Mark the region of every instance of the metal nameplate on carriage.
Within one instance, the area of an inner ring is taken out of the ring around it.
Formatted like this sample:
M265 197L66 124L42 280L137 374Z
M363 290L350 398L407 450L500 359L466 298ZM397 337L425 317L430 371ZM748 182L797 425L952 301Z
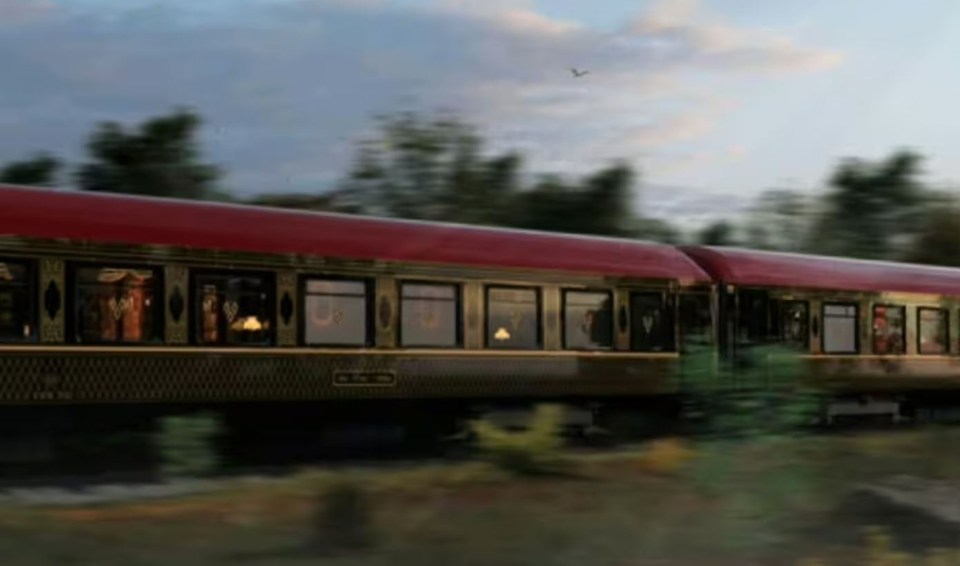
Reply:
M392 372L335 371L332 383L336 386L358 386L381 387L391 387L396 385L396 374Z

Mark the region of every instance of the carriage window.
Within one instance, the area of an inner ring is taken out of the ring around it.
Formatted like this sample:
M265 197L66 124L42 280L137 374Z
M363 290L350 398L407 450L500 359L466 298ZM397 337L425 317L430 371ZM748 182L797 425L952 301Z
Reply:
M402 346L425 347L454 347L460 345L459 318L458 314L459 300L459 288L453 285L419 284L401 284L401 317L400 340Z
M828 353L849 354L857 352L857 306L852 304L823 304L823 352Z
M918 353L923 354L945 354L948 350L948 320L947 311L943 309L927 308L918 308Z
M330 345L363 346L369 344L368 319L368 287L366 281L348 280L308 279L305 285L304 316L304 340L307 345Z
M158 293L159 283L157 273L151 269L120 268L114 267L78 267L75 271L75 287L77 307L75 322L75 338L77 342L86 343L119 342L149 342L160 339L160 323L162 311Z
M682 346L709 345L712 341L712 321L710 296L705 294L680 294L679 299L679 327Z
M526 289L489 287L487 291L486 313L487 319L487 345L491 348L518 349L537 349L541 348L540 333L540 304L538 291L534 289Z
M195 280L196 340L204 344L267 344L271 341L273 303L271 299L271 288L267 277L258 275L198 275Z
M737 300L738 310L738 342L742 344L756 344L774 340L778 337L779 332L776 328L776 323L771 314L775 309L771 303L768 293L764 291L742 290L738 294Z
M608 292L564 291L564 344L566 349L604 349L612 347L613 338L612 295Z
M809 335L808 331L809 317L808 303L804 301L785 301L781 303L781 328L782 342L799 348L805 350L809 349Z
M634 293L630 295L631 327L631 349L635 351L665 351L673 349L673 319L665 307L664 298L661 293Z
M27 264L16 262L0 262L0 342L14 342L34 339L36 334L36 326L34 318L34 303L31 280L31 271Z
M881 355L897 355L904 354L906 341L905 308L901 306L883 305L875 305L873 309L873 353Z

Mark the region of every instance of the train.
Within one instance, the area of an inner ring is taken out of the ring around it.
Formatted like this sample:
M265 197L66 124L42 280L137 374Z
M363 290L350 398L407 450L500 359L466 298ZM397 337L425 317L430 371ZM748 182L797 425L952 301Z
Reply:
M400 407L426 422L463 410L505 412L541 401L563 402L586 425L606 411L675 406L689 385L682 368L690 350L706 348L717 360L730 359L760 343L786 347L804 364L806 380L831 396L830 414L888 413L896 418L935 414L960 387L960 269L706 246L677 246L642 241L170 199L0 185L0 421L22 423L25 415L82 414L84 423L111 412L140 416L172 409L211 407L241 415L269 406L272 413L388 414Z

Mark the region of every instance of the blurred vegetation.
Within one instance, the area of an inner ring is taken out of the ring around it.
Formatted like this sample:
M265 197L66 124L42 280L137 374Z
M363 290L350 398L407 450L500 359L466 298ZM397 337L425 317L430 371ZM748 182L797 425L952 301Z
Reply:
M76 174L77 183L81 189L89 191L194 199L203 199L213 196L215 182L221 173L214 167L200 162L198 145L195 138L202 121L199 116L189 110L179 110L167 115L147 120L131 132L116 122L107 122L100 125L90 137L87 144L88 162L79 167Z
M57 158L45 153L40 153L30 158L20 161L11 162L0 168L0 183L39 186L56 186L57 176L62 164Z
M563 472L567 463L563 455L563 411L561 406L543 404L536 407L529 427L521 431L507 430L485 420L479 420L471 423L471 429L475 436L479 450L492 462L504 470L521 475L553 474Z
M372 523L372 510L366 494L356 482L343 480L329 485L319 494L315 511L313 528L310 544L316 552L329 553L344 550L355 550L369 546L374 542Z
M208 413L165 417L161 422L161 427L156 437L156 443L162 462L161 470L164 476L174 477L207 475L217 470L219 461L216 439L222 431L222 425L217 415Z
M523 156L515 151L492 152L476 127L449 115L430 116L407 112L378 117L376 133L359 144L352 163L338 186L320 187L314 194L265 194L246 201L269 206L645 239L670 243L693 243L960 266L960 234L954 229L960 216L956 195L923 181L923 156L903 149L875 161L845 158L826 173L824 187L792 188L772 187L761 193L747 210L733 217L720 218L692 233L686 233L666 218L650 218L637 211L636 199L642 187L639 172L624 162L600 164L595 172L577 180L548 172L525 172ZM100 123L87 139L87 161L72 170L72 176L81 190L212 200L239 200L218 185L223 171L202 161L198 138L203 119L191 110L179 109L130 127L113 122ZM56 184L65 163L50 154L44 153L0 167L0 182L39 186Z

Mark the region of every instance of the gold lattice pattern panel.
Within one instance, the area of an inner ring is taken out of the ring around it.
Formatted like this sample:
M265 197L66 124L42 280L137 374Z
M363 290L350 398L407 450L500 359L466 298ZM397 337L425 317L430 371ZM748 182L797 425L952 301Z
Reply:
M0 356L0 403L174 402L215 401L298 400L352 398L407 398L596 395L654 394L672 392L672 360L623 361L538 358L521 359L424 358L370 355L358 356L206 354L171 355L75 354L58 355L18 354Z

